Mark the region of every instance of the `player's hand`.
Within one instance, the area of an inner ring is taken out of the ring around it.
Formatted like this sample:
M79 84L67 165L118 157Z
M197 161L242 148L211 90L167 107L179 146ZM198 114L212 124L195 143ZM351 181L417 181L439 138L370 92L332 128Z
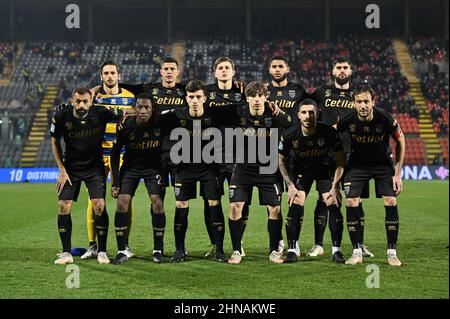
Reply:
M111 195L113 198L117 198L119 194L120 188L118 187L111 187Z
M277 116L278 116L281 111L281 110L273 101L269 101L271 102L267 102L269 103L267 104L272 113L272 115Z
M288 203L289 207L292 206L293 203L296 197L297 197L301 200L303 197L303 193L297 189L296 188L293 184L288 187Z
M245 83L239 80L234 80L234 82L233 82L236 88L240 89L240 92L243 94L245 90Z
M64 187L64 186L67 181L72 187L72 184L68 174L67 175L67 171L64 169L63 169L59 171L56 187L58 194L61 192Z
M103 87L98 85L90 89L92 96L94 97L99 93L101 88Z
M393 190L395 191L395 195L399 195L402 191L403 189L402 180L400 176L394 176L393 179Z
M341 204L342 200L342 195L339 188L337 187L332 187L329 193L329 195L327 199L326 199L327 201L329 197L332 197L335 202L338 206Z

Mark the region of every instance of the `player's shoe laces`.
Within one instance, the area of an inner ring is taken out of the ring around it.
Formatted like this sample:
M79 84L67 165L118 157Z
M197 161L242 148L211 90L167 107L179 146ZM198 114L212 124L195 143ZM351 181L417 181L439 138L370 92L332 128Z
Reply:
M231 264L239 264L241 261L241 256L242 256L241 252L240 252L236 250L236 251L233 252L231 256L228 260L228 263Z
M332 261L336 263L342 264L346 262L346 260L342 252L341 251L337 251L332 255L331 260Z
M285 248L285 244L283 239L282 238L279 242L278 247L278 253L283 254Z
M106 253L107 252L98 252L97 258L97 262L100 264L109 264L110 262L110 261Z
M226 262L227 260L223 251L219 251L215 252L214 256L214 260L218 262Z
M301 254L300 248L299 245L297 240L296 243L295 253L298 258L299 256L300 258Z
M171 262L175 263L179 262L183 262L185 260L186 256L185 250L176 250L176 251L171 260Z
M116 257L111 263L115 265L119 265L124 263L124 262L128 260L128 258L125 253L119 252L121 253L118 253Z
M156 263L162 263L162 258L163 256L161 251L153 251L153 261Z
M352 256L345 262L345 264L350 265L354 265L361 264L363 260L362 252L361 249L354 249L353 252Z
M127 245L125 252L125 253L128 258L132 258L134 255L135 257L135 255Z
M54 263L57 264L68 264L73 263L73 256L68 252L64 252L57 254L58 258L59 259L56 259Z
M368 246L363 245L360 245L360 246L362 250L362 256L365 257L372 257L373 259L374 255L374 254L369 251L367 247Z
M279 264L284 263L284 260L282 258L282 253L278 253L280 252L273 250L275 251L272 251L269 257L269 260L272 262Z
M324 250L322 246L318 245L313 245L313 246L307 254L308 256L312 257L323 256L324 254Z
M292 263L297 262L298 257L297 256L296 252L290 251L288 251L288 253L285 259L284 258L284 263Z
M83 259L87 259L96 258L98 253L98 251L97 244L94 244L87 249L86 253L85 253L79 258Z
M391 266L401 266L402 263L401 262L396 255L397 254L391 253L389 253L388 256L388 264Z
M215 256L214 255L216 251L215 250L215 247L216 249L215 244L211 244L210 250L205 254L205 257L211 256Z
M241 257L245 257L246 255L246 254L243 248L243 241L241 241L241 252L240 253Z

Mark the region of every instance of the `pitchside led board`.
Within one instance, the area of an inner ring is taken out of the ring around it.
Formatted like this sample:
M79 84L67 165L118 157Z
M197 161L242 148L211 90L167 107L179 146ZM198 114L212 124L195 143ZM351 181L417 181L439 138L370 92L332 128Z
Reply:
M58 168L0 168L0 183L17 183L26 182L35 183L56 182L58 175ZM445 166L431 166L421 165L419 166L404 166L402 170L402 178L405 180L449 180L449 169Z

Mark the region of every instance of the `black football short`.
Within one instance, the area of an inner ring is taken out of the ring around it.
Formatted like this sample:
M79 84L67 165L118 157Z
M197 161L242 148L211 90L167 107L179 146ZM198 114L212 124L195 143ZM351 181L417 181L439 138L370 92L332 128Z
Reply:
M177 171L176 180L174 185L175 197L177 201L185 201L196 198L197 190L197 182L200 182L200 186L203 192L202 196L208 200L220 200L221 196L221 190L218 170L212 166L202 171L192 171L188 168L184 167L180 167Z
M316 182L316 189L320 195L324 194L329 192L332 186L333 179L334 173L333 169L324 169L321 173L313 174L306 174L302 173L298 174L295 174L294 179L293 179L295 187L299 190L304 191L308 195L311 189L313 183Z
M156 195L163 196L165 190L165 186L163 178L160 170L152 168L147 168L145 169L122 166L120 170L120 194L125 194L133 196L135 195L135 192L139 185L141 179L143 179L149 195Z
M394 170L392 166L386 165L378 165L374 166L366 166L350 167L348 168L344 178L344 190L347 198L360 198L365 185L373 178L375 182L377 197L382 196L395 196L395 193L393 189L393 183L392 178L394 174Z
M249 204L251 203L252 196L253 190L253 186L258 188L259 197L259 201L260 205L276 206L280 206L281 202L282 190L282 185L279 183L259 183L258 181L248 182L242 182L242 179L240 181L234 173L231 178L231 182L229 188L229 193L230 203L237 202L245 202Z
M225 180L229 184L231 180L232 171L234 164L220 164L218 165L219 171L219 190L221 195L224 195L225 185L224 187ZM202 183L200 186L200 196L204 198L204 188Z
M163 152L161 155L161 163L162 167L161 170L161 174L163 178L164 185L168 186L170 185L174 186L176 178L177 170L177 165L172 162L170 158L170 151L166 151L168 152ZM170 174L170 179L169 177Z
M70 200L77 201L81 186L81 182L84 181L88 190L89 196L92 200L93 199L105 198L105 188L106 190L105 181L103 167L95 167L81 170L75 170L68 168L66 168L68 174L72 184L71 186L67 181L58 196L58 200Z

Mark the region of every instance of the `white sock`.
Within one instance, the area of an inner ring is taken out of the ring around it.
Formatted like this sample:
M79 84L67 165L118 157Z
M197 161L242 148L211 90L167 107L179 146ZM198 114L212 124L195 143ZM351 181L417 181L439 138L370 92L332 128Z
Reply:
M333 246L332 249L332 254L334 254L336 252L340 251L340 247L337 247Z
M356 248L358 249L353 249L353 255L362 255L362 249L360 248Z
M288 252L292 252L295 253L296 251L296 249L288 249Z
M126 253L126 250L122 250L124 251L118 251L118 254L121 253L125 255L126 255L127 251Z
M387 255L392 255L396 256L396 249L388 249L387 251Z

